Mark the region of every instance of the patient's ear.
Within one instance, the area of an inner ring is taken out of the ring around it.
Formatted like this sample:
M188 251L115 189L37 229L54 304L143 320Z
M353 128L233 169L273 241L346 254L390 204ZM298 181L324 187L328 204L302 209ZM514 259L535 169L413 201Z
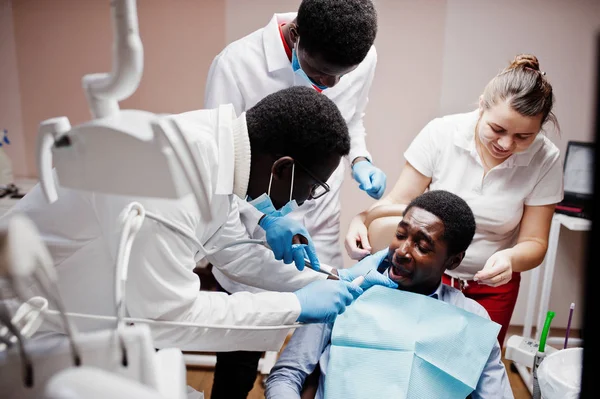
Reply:
M455 255L453 255L447 258L446 263L446 270L452 270L459 266L463 259L465 255L465 251L463 251Z

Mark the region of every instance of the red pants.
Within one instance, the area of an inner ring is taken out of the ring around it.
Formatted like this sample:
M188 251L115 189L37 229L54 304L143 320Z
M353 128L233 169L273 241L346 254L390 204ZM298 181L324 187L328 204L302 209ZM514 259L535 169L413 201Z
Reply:
M493 321L501 325L501 329L498 336L498 341L502 349L509 324L514 310L518 295L520 282L521 278L520 273L513 272L512 278L508 283L498 287L493 287L481 284L471 280L467 281L467 286L462 289L463 294L467 297L473 299L484 307ZM461 289L460 280L455 278L453 286L451 283L451 276L443 275L443 283Z

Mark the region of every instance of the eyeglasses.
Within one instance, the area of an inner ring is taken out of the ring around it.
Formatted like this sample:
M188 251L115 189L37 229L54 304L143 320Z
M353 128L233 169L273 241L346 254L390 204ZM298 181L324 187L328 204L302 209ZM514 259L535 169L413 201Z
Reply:
M296 160L294 160L295 164L301 168L307 175L318 183L312 185L311 188L309 198L312 199L316 199L321 197L330 191L330 186L318 178L308 169Z

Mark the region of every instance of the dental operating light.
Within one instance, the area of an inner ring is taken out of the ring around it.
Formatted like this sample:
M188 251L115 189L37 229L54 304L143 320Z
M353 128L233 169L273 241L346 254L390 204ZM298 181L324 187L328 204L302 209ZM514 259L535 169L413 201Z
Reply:
M93 120L72 127L67 117L56 117L41 122L38 131L37 154L37 164L41 187L47 200L52 203L58 199L57 185L68 188L109 194L177 199L192 193L195 197L203 219L210 223L212 217L204 170L200 166L200 160L195 158L190 145L176 124L161 116L142 110L121 110L118 103L133 94L139 85L143 71L143 46L139 35L136 0L111 0L111 8L114 36L112 72L86 75L81 79Z

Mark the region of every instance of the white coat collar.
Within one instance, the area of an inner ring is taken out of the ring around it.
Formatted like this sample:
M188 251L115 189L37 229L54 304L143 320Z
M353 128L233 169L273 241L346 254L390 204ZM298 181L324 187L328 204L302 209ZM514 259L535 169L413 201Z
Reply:
M244 112L237 118L232 104L219 105L218 122L218 135L219 163L215 194L227 195L232 193L243 199L246 195L249 181L251 153L246 121Z
M473 158L478 159L479 157L475 144L475 137L474 137L476 125L479 118L479 110L476 110L464 115L467 119L466 124L459 124L455 125L455 131L453 132L455 145L468 151ZM537 152L544 145L544 138L542 134L538 134L531 145L523 152L514 154L495 168L499 169L506 168L510 168L518 166L528 166Z
M291 68L291 63L287 56L279 31L279 25L283 23L290 23L297 15L296 11L291 13L274 14L270 21L263 31L263 43L268 70L270 72L286 68Z

